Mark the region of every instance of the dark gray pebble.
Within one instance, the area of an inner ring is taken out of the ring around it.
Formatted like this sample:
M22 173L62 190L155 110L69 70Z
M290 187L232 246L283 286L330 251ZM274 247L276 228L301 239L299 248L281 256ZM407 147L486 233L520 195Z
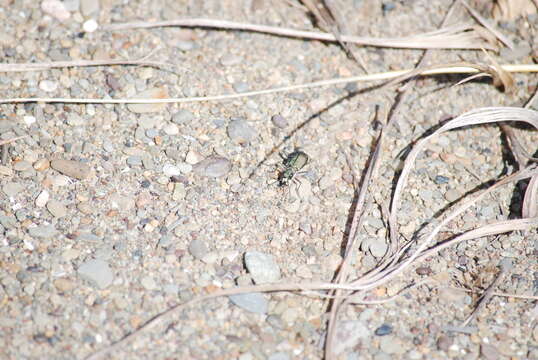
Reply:
M383 336L391 334L393 329L391 325L387 324L383 324L375 330L375 335L379 336Z
M435 184L439 185L441 184L445 184L449 182L449 178L441 175L437 175L434 180Z

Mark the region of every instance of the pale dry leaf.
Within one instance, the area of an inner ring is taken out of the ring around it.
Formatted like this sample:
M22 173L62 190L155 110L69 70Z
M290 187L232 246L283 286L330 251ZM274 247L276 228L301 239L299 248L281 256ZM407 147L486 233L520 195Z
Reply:
M538 176L533 176L530 180L525 192L522 209L522 217L527 218L538 217Z
M533 14L537 12L537 8L532 0L497 0L492 10L492 14L495 19L499 21L511 21L521 16L527 16Z

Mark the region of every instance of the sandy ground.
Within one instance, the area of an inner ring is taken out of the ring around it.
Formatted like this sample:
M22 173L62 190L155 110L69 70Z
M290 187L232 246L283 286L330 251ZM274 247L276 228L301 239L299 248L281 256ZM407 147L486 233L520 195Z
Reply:
M353 176L362 174L379 129L375 113L384 114L396 97L396 87L369 89L372 84L354 83L229 100L166 105L0 104L0 131L2 139L30 135L10 145L0 169L0 357L4 359L83 359L124 337L170 306L225 288L267 281L294 282L332 281L341 261L354 194ZM117 22L200 17L314 30L309 17L291 1L102 1L97 9L93 1L64 1L69 17L62 21L42 12L39 2L0 0L0 52L3 63L39 62L84 59L138 59L156 51L150 59L168 63L171 69L125 66L61 68L47 71L0 73L1 97L54 97L123 98L137 95L183 97L231 94L361 74L362 70L338 45L248 32L168 28L82 33L83 22L94 18L100 26ZM532 300L495 296L467 327L459 326L475 307L478 296L456 288L482 291L495 279L501 259L509 259L514 265L496 290L519 295L538 295L538 236L535 229L465 242L423 262L369 295L371 299L390 297L409 284L431 276L436 284L420 286L387 304L347 306L340 314L336 339L339 359L538 359L537 306ZM327 301L316 297L283 292L207 300L165 317L162 323L104 357L117 359L322 359L327 323ZM452 87L461 77L442 76L414 81L388 130L377 179L370 188L370 206L359 237L360 249L352 255L352 278L372 269L387 248L384 208L389 205L395 178L408 146L446 119L483 106L522 106L536 90L536 75L518 73L514 93L499 92L487 79ZM419 157L403 199L399 221L404 241L444 210L515 167L498 126L469 127L443 135ZM338 1L349 33L375 37L399 37L437 29L447 11L448 1L343 1ZM467 212L441 232L440 240L489 222L519 216L522 187L506 186ZM497 59L501 63L531 63L537 20L535 15L498 26L517 45L515 50L503 50ZM414 67L423 51L366 47L354 50L364 59L370 73ZM281 158L298 147L310 157L304 171L288 188L275 183ZM486 61L481 51L431 50L428 64L462 61ZM538 136L531 128L517 127L516 132L530 153L535 152ZM457 10L453 21L470 21L468 14ZM486 0L472 3L488 17Z

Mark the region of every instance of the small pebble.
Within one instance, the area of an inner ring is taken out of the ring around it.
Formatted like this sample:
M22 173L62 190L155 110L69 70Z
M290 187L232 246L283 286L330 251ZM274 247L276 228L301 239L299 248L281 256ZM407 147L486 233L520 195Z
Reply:
M201 260L205 257L208 252L208 249L206 243L201 240L195 239L190 242L189 247L189 253L195 258L199 260Z
M266 254L256 251L250 251L246 252L244 258L246 267L253 280L257 284L272 283L278 281L281 277L280 268L271 255Z
M196 164L193 168L196 174L201 175L199 176L213 177L215 178L224 176L230 172L231 168L231 162L227 159L223 157L217 156L211 156L207 158Z
M20 172L25 171L32 169L32 165L28 162L26 161L18 161L13 165L13 169Z
M194 165L198 163L203 160L203 158L200 154L195 151L191 150L189 150L186 155L185 162L190 165Z
M29 235L35 238L50 238L56 235L57 234L57 230L51 225L40 225L33 227L29 227L28 230Z
M109 266L108 262L98 259L93 259L85 262L78 268L78 273L81 277L100 289L104 289L111 285L113 281L114 277L113 273Z
M39 159L33 164L33 168L37 171L43 171L49 168L50 166L50 162L46 159Z
M149 276L144 276L140 281L141 285L147 290L155 290L158 288L156 283L153 277Z
M224 66L231 66L236 65L241 63L242 59L241 57L234 55L229 54L222 56L219 60L220 64Z
M249 91L249 86L247 83L243 82L237 82L232 85L236 93L243 93Z
M172 118L172 122L176 124L181 124L189 122L194 122L195 118L194 114L188 110L184 109L181 109L175 113Z
M231 140L237 143L241 144L250 142L256 137L257 133L255 129L246 121L242 119L233 119L229 124L227 128L227 133Z
M41 2L41 9L44 13L49 15L53 17L62 22L70 18L71 14L65 7L63 2L58 0L45 0Z
M437 344L437 348L442 351L448 352L450 347L452 344L452 339L445 335L442 335L438 337L436 344Z
M179 129L177 125L172 123L166 123L168 124L164 125L163 130L167 135L172 136L179 134Z
M67 160L59 159L57 160L53 160L50 164L52 168L59 172L72 178L82 180L86 179L90 176L91 172L91 168L87 164L80 162L72 160Z
M178 167L175 166L171 164L168 163L164 165L162 170L165 175L170 177L173 176L177 176L181 174L181 172Z
M288 126L288 122L286 118L279 114L277 114L272 116L271 120L275 126L282 129L287 127Z
M35 201L36 206L39 207L44 207L47 203L48 202L50 197L50 193L46 190L43 190L37 197Z
M430 275L432 272L431 268L428 266L421 266L416 269L416 273L419 275Z
M160 112L166 108L167 104L163 103L139 103L137 104L127 104L127 108L134 113L149 113ZM161 99L169 97L166 89L162 88L150 88L135 95L132 99Z
M39 87L40 89L46 92L52 92L56 91L58 87L58 83L54 81L48 80L42 80L41 82L40 80Z
M449 178L441 175L437 175L434 179L434 183L438 185L445 184L447 184L449 182Z
M184 41L178 40L174 42L174 44L179 50L184 51L189 51L193 49L195 45L194 42L190 41Z
M97 22L93 19L89 19L83 23L83 27L82 27L85 32L90 33L94 32L98 27L99 26Z
M375 335L378 336L383 336L391 334L393 329L391 325L387 324L383 324L375 330Z
M268 360L290 360L290 356L287 353L283 352L278 352L270 355L267 359Z
M0 165L0 175L7 176L9 177L13 175L13 170L9 167L2 165Z
M229 296L230 301L235 305L247 311L260 314L265 314L268 310L268 302L264 295L260 293L247 293L243 294L238 294Z
M71 290L75 287L75 283L71 280L64 278L60 278L55 280L54 279L53 283L57 290L61 292L66 292Z
M142 164L142 157L140 156L129 156L126 161L126 163L130 166L141 166Z
M454 189L451 189L447 191L444 196L447 201L452 202L456 201L461 198L461 194L458 190Z

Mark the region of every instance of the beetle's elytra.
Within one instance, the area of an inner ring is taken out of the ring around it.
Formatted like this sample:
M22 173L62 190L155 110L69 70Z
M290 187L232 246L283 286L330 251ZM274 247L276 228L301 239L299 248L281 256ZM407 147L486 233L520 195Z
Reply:
M282 172L278 175L278 186L287 186L294 177L308 162L309 158L307 154L300 150L296 150L290 154L284 159L283 164L284 168Z

